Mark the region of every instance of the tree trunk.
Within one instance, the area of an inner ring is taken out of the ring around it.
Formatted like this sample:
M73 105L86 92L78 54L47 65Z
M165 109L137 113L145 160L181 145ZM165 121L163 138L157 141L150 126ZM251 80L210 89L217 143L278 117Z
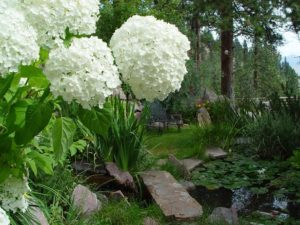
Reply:
M221 79L221 94L226 96L229 98L233 98L233 31L231 30L222 30L221 33L221 74L222 72Z
M200 28L201 28L200 26L200 22L199 18L195 18L194 21L194 31L196 35L196 47L195 52L196 68L198 73L200 69L201 59L200 49L201 45Z
M253 76L253 86L256 94L257 94L258 86L258 41L257 34L254 35L254 39L253 44L254 44L253 61L253 69L254 67Z
M226 5L225 2L224 2L220 10L221 20L223 21L223 25L221 27L221 81L221 94L226 96L231 99L234 97L233 94L233 13L232 2L228 1Z

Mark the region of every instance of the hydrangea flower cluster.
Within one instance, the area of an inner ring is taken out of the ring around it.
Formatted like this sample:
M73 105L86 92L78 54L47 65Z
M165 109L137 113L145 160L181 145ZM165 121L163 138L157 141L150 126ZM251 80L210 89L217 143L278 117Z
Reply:
M0 207L0 224L3 225L9 225L10 223L9 217L8 216L4 210Z
M0 36L0 75L3 76L9 73L13 72L17 72L20 65L26 65L31 64L32 61L38 59L39 55L39 47L36 42L37 40L37 35L35 31L31 25L27 22L22 12L23 11L18 10L14 1L1 0L0 7L0 25L1 29Z
M51 83L51 92L56 96L62 96L65 101L70 102L74 100L83 106L83 107L88 109L93 106L103 107L106 98L112 94L114 89L118 87L121 83L118 72L117 67L113 64L114 62L111 51L105 42L95 37L88 38L74 38L71 43L70 47L61 46L51 51L45 67L45 74Z
M9 177L2 183L0 183L0 201L3 209L7 211L11 211L14 213L18 211L19 210L23 212L27 211L28 205L28 201L26 198L26 193L30 191L30 190L27 179L22 179L14 177Z
M130 85L137 98L142 99L144 98L151 101L157 98L161 100L167 97L169 93L173 92L180 89L184 76L187 72L185 65L188 55L187 53L190 48L190 43L187 37L180 32L177 27L163 21L159 20L152 16L133 16L126 21L113 35L110 44L119 70L122 75L122 79Z
M91 34L95 32L96 28L96 23L98 19L99 9L99 0L23 0L22 2L25 13L28 20L38 32L38 41L40 45L44 46L53 47L55 43L60 41L65 38L65 33L67 28L73 34Z

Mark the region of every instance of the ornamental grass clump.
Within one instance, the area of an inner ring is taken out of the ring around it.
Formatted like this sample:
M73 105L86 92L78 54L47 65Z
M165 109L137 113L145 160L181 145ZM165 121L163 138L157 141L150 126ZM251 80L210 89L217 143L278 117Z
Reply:
M113 97L110 102L111 108L111 119L109 131L107 136L103 136L99 137L99 153L103 156L106 161L113 161L117 164L119 168L125 171L135 169L142 149L142 145L144 134L144 123L146 120L145 111L141 119L137 119L135 113L135 107L133 103L128 102L124 102L117 97Z

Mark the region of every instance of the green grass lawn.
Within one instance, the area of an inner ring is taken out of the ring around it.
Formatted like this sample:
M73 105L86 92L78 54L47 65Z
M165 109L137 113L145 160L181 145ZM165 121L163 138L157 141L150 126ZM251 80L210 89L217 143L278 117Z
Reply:
M147 148L153 154L159 158L164 158L168 156L168 154L173 154L180 159L190 157L198 154L200 148L196 142L193 134L194 130L194 126L183 127L179 132L176 128L171 128L167 130L164 130L162 134L160 134L156 131L152 131L147 133L145 140L145 144Z

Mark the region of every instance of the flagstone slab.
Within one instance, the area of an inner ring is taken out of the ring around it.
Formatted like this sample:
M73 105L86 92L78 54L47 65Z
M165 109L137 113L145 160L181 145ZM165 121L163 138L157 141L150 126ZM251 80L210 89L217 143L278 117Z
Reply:
M201 216L203 212L202 207L194 198L192 198L182 185L177 182L173 176L169 173L165 171L148 171L141 173L141 177L147 189L153 198L155 202L159 205L164 215L168 218L174 218L180 221L188 220L192 220L197 218Z
M196 168L200 166L202 163L203 165L203 161L201 160L189 158L181 160L181 162L186 169L187 170L190 172L191 172Z
M211 158L214 159L221 159L226 157L227 156L227 152L226 152L222 149L218 147L213 147L206 149L206 155Z

